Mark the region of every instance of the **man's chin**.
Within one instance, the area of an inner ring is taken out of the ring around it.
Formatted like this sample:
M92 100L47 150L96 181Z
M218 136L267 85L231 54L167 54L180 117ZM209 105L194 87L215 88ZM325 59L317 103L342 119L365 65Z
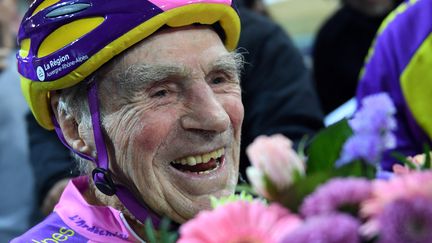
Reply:
M205 194L207 195L196 196L187 203L183 204L184 208L177 208L176 211L179 211L185 213L179 217L176 217L171 220L173 220L179 223L183 223L188 220L196 216L199 212L207 210L212 210L210 197L214 197L219 198L228 196L233 194L235 190L228 190L224 189L217 192L213 194ZM179 205L181 204L177 205L175 206L181 206Z

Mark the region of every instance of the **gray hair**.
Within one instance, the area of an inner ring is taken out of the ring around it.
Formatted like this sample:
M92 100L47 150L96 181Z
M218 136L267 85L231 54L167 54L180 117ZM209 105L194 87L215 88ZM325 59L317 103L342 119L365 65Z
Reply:
M88 102L87 93L88 85L92 82L109 82L110 86L114 85L119 88L114 90L119 90L121 97L129 97L137 87L139 85L147 80L157 80L170 74L173 70L165 69L152 69L150 65L137 64L126 67L123 61L125 56L124 53L106 64L85 80L74 86L61 90L59 97L59 102L57 110L59 114L67 114L72 115L76 118L76 122L85 129L92 131L92 125ZM232 58L226 58L220 63L215 64L229 69L235 74L237 79L240 79L240 74L243 68L244 63L244 59L243 55L237 52L232 52L228 55ZM94 164L74 153L72 154L77 163L77 168L81 174L90 174L95 167ZM100 115L103 127L105 126L107 118L104 104L100 104ZM111 95L107 102L115 102L115 98ZM102 92L99 92L99 99L103 96Z
M91 117L88 104L87 93L87 87L90 82L95 82L94 78L92 77L70 88L63 89L59 95L59 101L57 111L60 114L65 114L72 115L75 117L77 124L83 125L85 129L92 130ZM77 163L77 167L78 171L82 174L90 174L94 167L93 163L89 163L88 160L81 157L77 154L72 152L71 154Z

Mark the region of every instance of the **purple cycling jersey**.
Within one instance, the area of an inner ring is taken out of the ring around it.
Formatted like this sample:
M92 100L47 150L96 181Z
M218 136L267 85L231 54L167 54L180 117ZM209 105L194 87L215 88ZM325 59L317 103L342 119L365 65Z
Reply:
M421 70L420 62L413 62L414 58L419 57L424 61L429 55L425 53L420 53L421 47L430 44L432 29L432 1L428 0L418 0L414 1L407 1L391 14L384 23L376 38L374 46L370 51L371 55L368 59L364 68L364 72L357 89L357 98L359 105L364 97L374 93L387 92L391 97L396 106L397 112L396 116L397 124L397 130L395 133L397 140L397 144L395 149L385 153L381 165L384 170L392 171L392 165L398 161L390 155L395 150L407 156L411 156L422 153L424 144L432 145L431 137L426 132L412 112L411 106L407 101L407 95L429 98L420 101L425 104L430 103L430 95L425 95L421 96L420 92L415 94L404 93L402 89L402 76L409 71L412 73L422 73L421 77L431 77L432 69ZM409 78L409 82L415 84L422 80L418 77L413 78ZM430 85L421 90L423 92L431 92Z

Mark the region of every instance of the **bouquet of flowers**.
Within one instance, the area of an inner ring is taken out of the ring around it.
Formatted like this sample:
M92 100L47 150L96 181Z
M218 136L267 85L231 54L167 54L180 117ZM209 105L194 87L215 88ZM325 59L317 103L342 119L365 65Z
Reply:
M362 107L351 120L343 120L325 129L314 138L304 154L300 145L300 152L294 151L290 140L281 135L265 136L258 137L246 150L252 165L246 170L251 186L241 186L242 191L239 195L228 198L211 200L215 210L202 212L180 227L178 242L183 243L203 242L216 243L223 242L242 243L246 242L285 243L347 243L368 242L391 243L432 243L432 184L431 155L427 147L422 155L407 158L396 154L401 163L394 165L393 172L382 171L379 165L384 151L394 148L396 141L392 132L396 129L396 123L393 116L396 112L392 101L385 93L368 96L362 102Z

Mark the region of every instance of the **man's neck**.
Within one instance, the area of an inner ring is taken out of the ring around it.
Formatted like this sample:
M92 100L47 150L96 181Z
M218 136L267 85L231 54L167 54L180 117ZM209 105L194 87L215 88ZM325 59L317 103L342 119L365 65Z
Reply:
M95 187L92 183L87 190L83 194L84 197L88 204L99 206L109 206L118 210L123 213L124 216L131 229L142 239L146 242L146 237L144 225L135 218L125 207L116 196L108 196L102 193L98 189L97 191Z

